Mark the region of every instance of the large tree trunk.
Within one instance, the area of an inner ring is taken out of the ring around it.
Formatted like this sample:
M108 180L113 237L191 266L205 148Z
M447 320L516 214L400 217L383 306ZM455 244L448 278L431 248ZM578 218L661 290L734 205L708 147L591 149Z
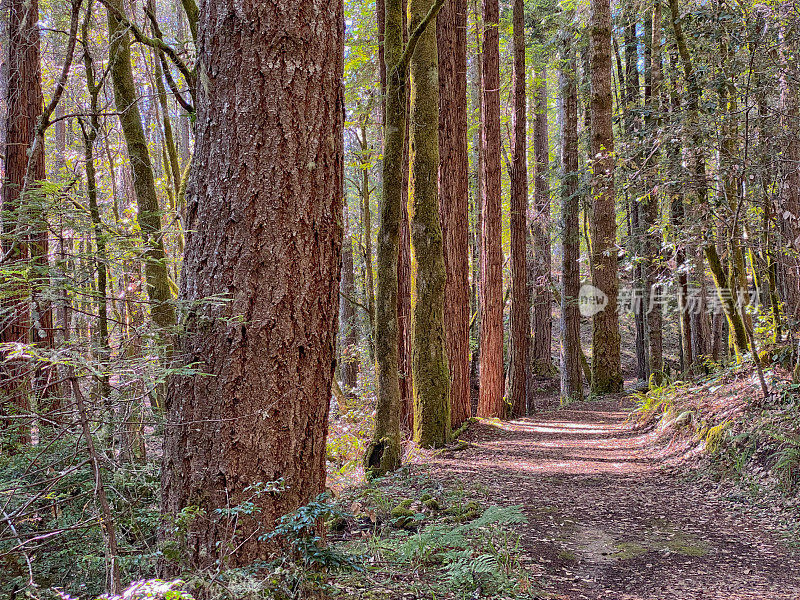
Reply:
M578 128L577 65L570 28L561 33L561 65L559 70L561 142L560 153L562 268L560 339L560 363L561 377L560 396L564 401L580 400L584 396L581 376L581 363L580 316L578 302L580 283L580 237L579 222L580 202L578 188Z
M410 160L409 211L411 230L412 255L413 355L414 441L423 447L441 447L448 441L451 426L450 409L450 388L444 325L445 285L446 276L442 234L440 223L438 188L439 164L439 85L436 28L431 25L421 36L410 63ZM411 29L416 28L432 7L434 0L409 0L409 24Z
M482 143L484 152L483 163L482 217L481 300L480 368L480 391L477 415L487 417L499 417L505 414L503 395L504 379L503 340L503 308L501 186L500 90L499 71L499 9L498 0L483 0L483 114Z
M155 187L153 170L137 100L138 95L133 76L130 40L126 28L112 10L108 10L109 50L109 60L116 106L133 172L133 186L137 203L137 217L141 231L148 297L150 301L151 318L157 327L166 332L175 325L176 315L169 284L167 260L162 234L160 209ZM122 0L110 0L111 6L124 15L125 9Z
M527 396L526 392L529 348L530 344L530 313L527 280L527 205L528 185L526 132L527 128L524 17L524 0L515 0L513 6L513 87L514 91L512 123L513 137L513 162L511 172L510 228L511 238L512 286L511 303L511 354L509 380L509 403L514 417L527 415Z
M592 275L593 285L606 295L608 302L604 309L593 316L592 387L596 393L612 393L621 391L623 383L621 367L619 320L617 311L618 295L618 263L614 173L614 142L612 124L612 108L611 19L610 0L591 0L591 138L593 211L592 220Z
M201 567L242 566L266 557L267 548L255 532L272 528L278 517L304 504L324 490L327 419L334 365L340 263L343 180L343 26L342 1L314 0L300 4L286 0L267 4L250 1L210 0L202 5L199 27L199 55L205 84L199 88L196 149L187 196L188 234L180 297L188 306L177 354L180 367L196 363L200 372L194 376L176 376L170 381L162 484L164 513L174 515L187 506L198 505L205 513L190 526L187 559ZM258 509L257 518L236 521L215 512L251 500ZM252 486L280 480L286 485L280 493L254 494Z
M469 190L467 142L468 119L466 61L467 0L448 0L437 17L437 32L439 68L439 193L445 264L447 275L446 283L445 324L450 375L450 401L452 426L457 427L470 417L469 370L469 328L470 314L469 281L469 219L468 210Z
M8 4L8 25L7 86L5 100L8 112L5 117L5 176L2 187L2 253L7 260L6 267L25 273L28 269L30 259L36 255L38 245L43 241L28 223L34 216L21 195L28 168L28 152L33 142L38 119L42 113L43 103L41 84L39 13L38 1L10 0ZM0 325L0 342L27 344L31 341L30 289L23 284L6 282ZM32 368L22 360L8 361L4 359L0 383L3 397L0 411L5 416L16 412L29 413L29 378ZM35 158L34 175L36 180L45 179L44 154L40 152ZM27 444L30 440L30 425L23 420L17 430L17 441ZM8 427L9 422L4 420L1 427Z
M551 218L549 172L549 139L547 70L544 64L536 74L534 140L534 156L536 165L535 184L535 216L531 224L534 247L533 252L534 276L533 321L533 339L531 365L534 374L543 377L552 377L554 373L551 350L552 342L552 256L550 236Z

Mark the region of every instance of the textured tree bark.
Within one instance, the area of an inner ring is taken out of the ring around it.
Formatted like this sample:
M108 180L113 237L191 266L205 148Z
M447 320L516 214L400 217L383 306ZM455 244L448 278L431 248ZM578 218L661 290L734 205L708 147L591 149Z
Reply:
M346 199L343 205L343 215L344 231L342 251L341 284L340 313L339 312L340 348L341 363L340 370L342 383L345 393L350 393L357 386L358 380L359 363L357 346L358 342L355 306L352 301L355 296L354 270L352 237L350 231Z
M580 240L579 217L580 209L578 163L578 127L577 66L572 31L567 28L560 33L560 59L559 82L561 138L560 157L561 199L562 281L560 335L560 397L566 401L583 399L583 388L581 376L581 363L580 316L578 302L580 286Z
M467 0L448 0L437 17L437 35L439 67L439 193L446 273L445 327L450 375L450 401L452 426L457 427L470 417L469 372L469 323L470 319L469 276L469 219L468 210L469 190L467 142L468 127L466 38L467 16Z
M156 192L152 165L137 100L138 95L133 77L130 41L126 28L112 12L108 9L109 51L110 70L113 82L115 102L133 172L133 186L137 203L137 217L141 231L146 282L152 320L159 329L167 330L176 324L176 315L169 284L167 261L162 235L160 210ZM125 8L121 0L111 0L110 4L124 14Z
M412 250L412 314L414 427L414 441L423 447L441 447L448 441L451 427L450 408L450 385L444 324L445 286L446 277L442 233L440 222L438 189L439 163L439 85L436 28L431 25L420 38L410 62L410 157L409 210ZM409 0L409 23L411 30L416 28L434 4L434 0Z
M32 216L28 214L21 195L28 168L28 151L33 142L38 119L42 113L43 103L41 84L39 17L38 1L9 0L8 5L8 37L6 106L4 159L5 175L2 187L3 214L2 225L2 254L11 268L27 271L30 259L39 251L42 240L25 225ZM2 310L2 322L0 326L0 342L27 344L31 341L30 289L24 285L6 282ZM4 416L14 412L28 413L29 409L29 378L31 367L22 360L12 361L3 360L0 382L3 397L0 411ZM45 179L44 153L39 153L33 166L36 180ZM21 443L30 443L30 423L17 427L16 440ZM8 427L8 421L3 420L2 427Z
M327 419L334 365L340 258L343 185L343 2L312 0L302 3L211 0L202 5L197 38L203 84L198 91L197 142L187 196L188 235L180 295L186 307L176 360L180 366L198 364L199 374L172 377L169 387L163 475L163 513L174 515L187 506L199 506L205 513L189 527L189 560L199 566L242 566L267 557L267 548L256 532L271 529L278 517L301 506L324 490ZM256 519L233 520L215 512L250 500L260 509ZM254 494L252 485L280 480L287 484L280 493Z
M524 0L513 0L513 76L512 151L510 218L512 286L511 301L511 328L508 402L513 416L523 416L527 414L527 376L531 326L530 319L530 303L527 282L527 225L528 185L526 136L527 132L525 55Z
M505 412L503 396L504 380L503 337L503 311L501 187L501 166L499 52L499 9L498 0L483 0L483 109L482 143L484 152L483 163L482 217L481 298L480 361L480 390L477 415L485 417L503 417Z
M549 171L549 139L547 69L544 64L536 74L534 140L534 156L536 164L535 189L535 218L531 224L534 246L534 272L535 294L533 301L533 339L531 365L533 372L540 377L552 377L555 371L552 361L552 253L550 235L551 217Z
M592 388L595 393L614 393L622 390L623 380L621 369L619 320L617 311L618 301L618 257L616 234L616 220L614 174L615 163L612 115L611 13L609 0L591 0L591 123L592 183L593 205L592 228L592 273L593 285L604 293L609 300L605 308L593 317Z

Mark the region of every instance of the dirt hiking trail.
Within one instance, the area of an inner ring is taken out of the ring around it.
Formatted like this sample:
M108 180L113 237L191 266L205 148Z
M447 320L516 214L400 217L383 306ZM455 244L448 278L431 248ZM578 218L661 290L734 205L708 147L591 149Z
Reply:
M800 557L770 520L665 470L666 454L649 433L635 430L627 421L629 405L621 400L575 404L565 409L545 410L529 418L495 424L479 423L463 437L471 443L464 451L444 453L433 466L439 478L484 484L488 502L500 505L522 505L530 521L520 528L526 564L534 582L560 599L667 600L800 600Z

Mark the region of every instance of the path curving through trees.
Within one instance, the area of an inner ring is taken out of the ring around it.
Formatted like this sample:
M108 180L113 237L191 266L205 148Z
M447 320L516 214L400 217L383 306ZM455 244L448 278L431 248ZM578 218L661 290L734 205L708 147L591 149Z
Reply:
M466 437L471 444L465 451L448 453L436 461L436 469L443 479L481 483L487 494L487 502L501 505L522 504L530 521L520 529L526 564L532 580L553 598L573 600L795 600L800 598L800 552L769 518L747 506L747 502L723 498L666 468L671 457L650 433L635 430L627 421L628 408L623 400L605 400L543 412L530 418L501 423L480 422Z

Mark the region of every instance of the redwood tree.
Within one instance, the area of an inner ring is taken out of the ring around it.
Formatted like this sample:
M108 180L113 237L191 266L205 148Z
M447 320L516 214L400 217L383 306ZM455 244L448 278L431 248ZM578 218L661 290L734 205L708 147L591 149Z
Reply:
M499 68L499 0L483 0L483 49L482 62L483 84L483 118L482 129L483 163L481 273L480 378L480 390L477 415L487 417L498 417L504 414L503 391L504 382L503 363L503 310L501 188L500 87Z
M533 343L531 351L531 368L534 374L543 377L551 377L554 371L551 354L552 336L552 262L550 234L550 216L549 151L548 102L547 73L546 65L542 65L536 74L534 97L535 114L534 127L534 154L536 166L535 185L535 216L531 225L534 248L533 255L534 296L533 301Z
M172 516L188 506L199 506L204 515L192 522L188 532L188 559L198 566L245 565L265 556L264 544L255 533L258 527L271 528L279 516L297 508L324 490L327 417L333 375L342 227L343 140L343 10L342 1L312 0L302 3L211 0L202 4L198 33L199 61L204 83L199 90L195 155L187 195L187 240L180 295L186 310L177 354L178 366L196 365L197 375L175 375L169 385L163 478L163 510ZM232 520L223 510L251 500L258 510L257 519ZM282 492L256 494L253 485L282 481Z
M8 51L5 128L5 178L2 185L2 256L16 270L27 271L29 258L36 252L37 236L23 227L29 218L22 212L26 210L21 194L28 168L28 151L33 141L35 129L43 107L40 58L39 9L38 1L10 0L8 7ZM16 282L4 294L0 326L0 342L27 344L30 340L29 288ZM20 361L3 361L0 384L3 401L0 411L4 416L10 413L12 408L5 404L9 399L18 411L27 412L29 407L26 381L29 369ZM37 180L45 179L44 153L38 153L32 166ZM26 442L30 440L30 426L20 426L19 441Z
M470 318L468 241L469 233L468 201L469 191L467 142L468 122L466 55L467 0L449 0L443 7L437 18L439 93L439 198L444 247L444 256L447 275L445 294L445 327L450 375L450 399L452 424L455 428L470 417L469 372L469 324Z
M560 339L560 362L561 378L560 395L563 400L569 401L582 399L581 359L580 316L578 302L580 283L580 233L579 224L580 202L579 196L578 125L577 64L571 31L568 27L560 33L561 59L559 74L559 89L561 136L560 159L562 268Z
M593 321L593 335L592 386L594 391L600 393L618 392L622 390L619 319L617 311L619 282L618 277L617 233L614 176L614 166L615 162L613 128L611 41L611 15L610 0L591 0L590 47L591 95L590 149L591 155L593 207L592 222L592 284L609 298L606 307L595 315Z

